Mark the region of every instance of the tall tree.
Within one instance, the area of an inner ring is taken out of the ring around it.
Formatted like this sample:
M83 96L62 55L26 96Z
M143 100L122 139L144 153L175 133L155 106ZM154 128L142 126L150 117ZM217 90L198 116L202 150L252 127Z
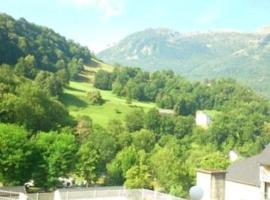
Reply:
M40 155L36 168L34 175L33 173L33 178L36 185L44 187L48 189L57 185L59 177L65 177L74 169L76 161L76 156L77 147L74 135L67 133L62 133L51 132L47 133L39 133L35 140L35 151Z
M28 137L29 136L25 129L22 128L15 125L5 124L0 124L0 181L5 185L22 185L30 179L32 174L32 156L33 154L32 149L32 145Z

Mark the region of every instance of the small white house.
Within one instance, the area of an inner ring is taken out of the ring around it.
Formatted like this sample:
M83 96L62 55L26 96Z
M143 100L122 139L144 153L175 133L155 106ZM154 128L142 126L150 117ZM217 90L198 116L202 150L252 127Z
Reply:
M196 119L195 117L196 125L199 126L206 128L210 125L211 121L211 117L204 111L197 111L196 114Z
M197 170L197 185L201 187L204 191L204 196L202 200L266 200L270 200L270 145L268 145L263 152L255 156L248 158L244 160L238 160L228 167L222 183L222 172L212 172L201 170ZM218 189L219 193L225 195L214 196L214 195Z

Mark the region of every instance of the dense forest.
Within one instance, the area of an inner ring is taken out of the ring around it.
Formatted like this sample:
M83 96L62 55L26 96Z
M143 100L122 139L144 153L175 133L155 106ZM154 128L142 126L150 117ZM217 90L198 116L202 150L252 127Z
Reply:
M67 40L62 36L56 33L52 30L46 27L38 26L28 22L22 18L16 20L5 14L0 14L0 63L15 65L16 71L24 75L29 78L34 78L39 70L44 70L52 72L58 72L59 75L63 76L63 75L67 76L71 79L75 79L84 64L91 62L91 54L88 48L80 46L80 45L70 40Z
M0 182L4 185L21 185L30 180L34 180L34 185L48 191L60 185L58 177L67 177L71 176L86 180L87 186L98 185L124 185L129 188L145 188L156 189L180 196L185 196L189 188L194 182L196 168L224 169L230 164L228 154L230 150L236 150L242 157L253 155L263 149L270 141L270 133L269 102L258 96L250 89L242 86L233 80L218 80L199 82L190 82L170 71L145 72L137 68L115 67L113 72L99 70L95 75L94 85L97 89L106 90L111 90L115 95L123 97L132 105L133 100L156 102L157 107L145 112L139 107L128 113L124 120L112 119L105 128L93 123L91 118L86 116L72 117L62 102L62 96L71 79L78 79L84 65L90 63L93 56L88 49L68 40L49 29L31 24L23 19L15 20L6 15L0 15L0 56ZM215 113L211 125L207 128L196 126L194 118L197 110L207 110ZM93 103L102 104L103 100L99 92L92 91L87 94ZM158 108L174 109L174 114L163 114L159 112Z

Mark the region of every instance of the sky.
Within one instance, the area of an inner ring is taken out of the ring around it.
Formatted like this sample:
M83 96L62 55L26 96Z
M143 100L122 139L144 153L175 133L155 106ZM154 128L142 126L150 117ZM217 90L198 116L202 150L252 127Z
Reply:
M22 17L31 22L51 28L62 35L77 42L89 47L91 51L97 52L122 39L129 34L149 28L167 28L182 32L234 30L244 32L255 32L261 27L266 26L270 26L270 0L0 0L0 12L8 14L17 19Z

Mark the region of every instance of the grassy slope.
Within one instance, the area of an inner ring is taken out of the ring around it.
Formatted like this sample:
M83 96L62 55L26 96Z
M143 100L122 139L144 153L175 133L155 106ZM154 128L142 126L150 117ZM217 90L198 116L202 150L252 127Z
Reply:
M68 108L72 116L76 117L86 115L92 118L94 123L98 124L102 126L106 126L108 122L112 119L124 119L125 115L134 108L139 107L146 111L156 106L154 103L148 103L133 101L132 104L127 104L125 98L120 98L113 94L109 91L100 90L102 96L105 102L102 106L96 105L91 105L86 96L87 91L94 90L98 90L93 87L92 83L94 74L98 69L102 69L110 71L113 70L111 66L101 63L95 60L93 66L86 66L84 71L82 74L82 81L78 82L70 82L69 87L65 89L65 93L63 99L63 101Z

